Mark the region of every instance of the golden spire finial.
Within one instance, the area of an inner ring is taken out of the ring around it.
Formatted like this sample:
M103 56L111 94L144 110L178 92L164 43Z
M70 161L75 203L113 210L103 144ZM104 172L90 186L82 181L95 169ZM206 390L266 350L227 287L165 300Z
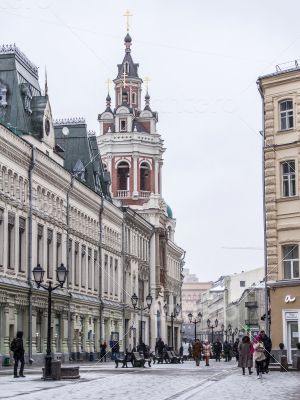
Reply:
M146 92L148 92L149 84L149 83L151 80L147 75L144 79L146 86Z
M105 82L107 85L107 89L109 95L110 93L110 87L112 82L111 79L108 78L106 82Z
M125 71L121 74L122 76L122 80L124 89L126 86L126 76L128 76Z
M129 31L130 26L129 22L129 18L132 16L133 16L128 9L123 15L126 19L126 28L128 33Z

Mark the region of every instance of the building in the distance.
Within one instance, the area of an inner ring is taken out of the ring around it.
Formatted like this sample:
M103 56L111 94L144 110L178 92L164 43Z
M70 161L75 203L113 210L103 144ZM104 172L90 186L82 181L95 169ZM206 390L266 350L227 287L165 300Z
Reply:
M280 342L284 344L290 361L299 341L300 323L300 281L299 258L300 228L300 188L299 184L300 164L300 143L299 139L300 131L300 73L299 60L295 62L277 66L275 72L270 74L259 77L257 82L263 105L264 167L264 180L267 264L267 282L270 289L269 294L271 321L270 330L273 343L273 349L278 351Z

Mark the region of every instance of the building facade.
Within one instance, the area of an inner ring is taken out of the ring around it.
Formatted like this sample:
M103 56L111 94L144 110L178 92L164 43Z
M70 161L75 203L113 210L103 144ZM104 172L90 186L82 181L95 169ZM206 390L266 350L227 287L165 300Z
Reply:
M271 335L274 349L279 350L279 343L284 343L290 362L299 340L300 312L300 288L299 255L300 230L299 225L300 218L299 209L300 205L299 194L299 134L300 130L299 113L300 70L297 62L276 67L276 72L259 78L257 84L263 101L264 171L264 179L266 231L267 271L267 280L269 288L269 295L271 318Z
M135 347L140 338L153 348L158 335L170 343L170 318L163 313L162 308L166 302L172 310L175 304L181 304L181 272L183 252L174 242L175 219L159 193L154 190L158 177L154 174L150 194L143 193L139 209L125 201L120 202L114 188L115 178L109 174L107 164L102 163L95 133L88 132L85 120L80 118L53 120L46 82L44 93L39 86L37 67L15 46L1 46L0 51L0 334L0 364L10 357L9 345L17 330L23 330L26 349L26 360L42 361L46 350L48 300L46 291L36 286L33 280L32 269L39 263L45 271L45 282L56 281L56 269L62 262L68 269L67 283L52 294L52 316L51 327L53 352L63 359L93 359L99 356L100 343L106 341L109 349L115 342L119 342L121 351ZM141 314L132 308L131 297L135 293L139 298L139 305L143 305L148 293L152 294L154 300L151 309ZM159 157L152 164L148 159L147 170L141 179L146 183L151 165L158 171ZM180 341L180 318L174 326L176 348ZM110 183L115 198L111 198Z
M125 38L125 54L122 63L118 65L117 76L114 80L115 106L112 110L111 98L108 93L106 100L106 109L99 115L100 135L97 139L104 166L111 176L111 190L113 198L121 202L124 206L128 205L155 227L150 242L150 283L149 290L154 299L154 305L151 309L151 347L155 345L156 338L161 337L170 344L171 336L171 323L170 316L177 304L181 305L181 269L183 264L184 252L174 241L174 236L176 223L171 209L165 202L162 196L162 178L163 154L165 150L162 137L157 131L158 113L151 110L148 89L145 95L145 105L142 106L142 81L138 73L138 64L134 63L131 54L132 39L128 33ZM174 322L175 343L180 343L181 318L177 318ZM163 310L166 303L168 310L167 316Z

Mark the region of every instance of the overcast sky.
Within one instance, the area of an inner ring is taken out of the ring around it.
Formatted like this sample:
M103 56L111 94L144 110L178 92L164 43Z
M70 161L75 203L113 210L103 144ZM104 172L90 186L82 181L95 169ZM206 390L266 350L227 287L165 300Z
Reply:
M105 81L116 77L117 69L116 64L121 62L124 54L123 38L126 34L124 13L128 8L132 13L130 33L133 39L132 58L140 64L140 77L151 77L149 88L152 109L159 112L158 129L164 139L167 150L164 157L163 180L163 196L172 209L177 221L176 242L186 250L186 267L199 276L200 280L215 280L222 274L238 272L263 265L263 240L261 162L261 101L255 82L259 75L275 71L276 64L300 58L300 28L299 21L300 5L297 0L290 0L287 7L280 1L257 1L245 2L229 0L225 1L179 0L124 1L80 0L0 0L1 43L15 43L40 69L40 83L44 82L44 67L47 66L49 93L54 118L80 116L87 118L89 129L98 131L97 115L104 110L107 91Z

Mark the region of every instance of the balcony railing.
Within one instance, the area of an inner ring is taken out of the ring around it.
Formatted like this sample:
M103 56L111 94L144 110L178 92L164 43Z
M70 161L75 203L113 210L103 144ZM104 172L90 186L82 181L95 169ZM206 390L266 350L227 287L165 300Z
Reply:
M128 198L130 194L129 191L130 190L117 190L117 197L120 198Z
M257 301L248 301L250 302L245 302L245 307L250 308L257 308L258 306Z
M145 198L149 198L150 196L150 191L140 191L140 197Z

